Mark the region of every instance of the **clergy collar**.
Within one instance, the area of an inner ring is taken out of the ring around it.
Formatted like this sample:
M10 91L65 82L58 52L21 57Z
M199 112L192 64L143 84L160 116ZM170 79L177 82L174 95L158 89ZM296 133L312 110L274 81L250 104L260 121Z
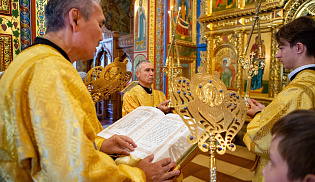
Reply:
M58 46L54 43L47 39L39 37L37 37L34 39L34 43L30 46L29 47L39 44L42 44L50 46L54 48L64 56L66 60L67 59L70 63L71 62L70 59L64 50L63 50Z
M302 71L307 69L314 70L315 70L315 64L309 64L307 65L302 66L298 68L297 68L291 72L288 76L291 82L294 78L295 78L298 73Z
M152 94L152 89L150 89L141 85L142 84L138 83L148 94Z

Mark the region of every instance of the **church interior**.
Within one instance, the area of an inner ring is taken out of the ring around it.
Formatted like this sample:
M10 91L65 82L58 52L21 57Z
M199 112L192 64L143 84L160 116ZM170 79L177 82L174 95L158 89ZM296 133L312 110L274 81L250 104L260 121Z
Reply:
M258 9L258 2L254 0L134 0L99 0L105 17L105 25L103 29L103 40L99 43L94 59L77 61L73 65L85 82L90 70L97 66L105 67L116 60L127 60L125 70L128 74L128 81L117 90L112 90L110 94L95 101L95 105L98 118L104 128L114 123L122 117L122 98L125 92L137 84L137 78L135 74L135 65L142 60L149 60L155 67L153 89L162 91L169 98L171 75L166 71L167 61L174 62L172 66L181 68L181 75L190 79L202 69L207 73L212 74L217 73L227 89L235 92L244 97L246 94L267 106L273 99L288 83L288 75L291 70L284 69L276 56L278 48L274 35L281 26L300 16L315 16L315 0L261 0L261 5ZM18 54L32 44L35 37L45 37L45 19L44 12L45 6L49 0L0 0L0 59L0 70L2 74ZM246 130L246 123L235 138L237 149L233 152L228 151L223 155L216 155L217 175L217 181L237 182L251 181L255 173L251 169L255 163L255 154L248 151L242 140ZM195 151L182 169L182 176L176 181L193 182L209 181L209 153L199 151ZM258 41L261 45L262 56L265 65L257 70L257 75L251 78L249 83L241 58L258 60ZM251 120L248 116L246 122ZM255 17L259 16L259 22Z

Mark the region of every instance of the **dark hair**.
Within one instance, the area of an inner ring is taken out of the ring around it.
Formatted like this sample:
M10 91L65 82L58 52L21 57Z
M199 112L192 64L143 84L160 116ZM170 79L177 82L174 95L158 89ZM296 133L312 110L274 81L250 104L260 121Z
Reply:
M288 41L290 44L291 49L294 46L299 42L306 46L307 48L307 56L310 56L315 57L315 21L311 17L303 16L302 16L285 25L281 27L277 33L276 32L275 37L276 39L279 44L283 43L283 40Z
M67 13L73 8L77 8L81 13L85 20L89 20L91 14L94 10L93 2L100 2L97 0L49 0L45 9L45 15L46 33L50 32L54 32L59 30L64 27L65 18Z
M315 174L315 116L315 109L309 110L297 110L290 113L275 123L271 130L271 134L277 137L283 137L278 146L278 150L283 159L287 162L288 166L288 179L292 181L302 179L308 174Z
M144 63L152 63L150 61L146 60L140 60L137 64L135 68L136 72L139 72L140 70L141 65Z

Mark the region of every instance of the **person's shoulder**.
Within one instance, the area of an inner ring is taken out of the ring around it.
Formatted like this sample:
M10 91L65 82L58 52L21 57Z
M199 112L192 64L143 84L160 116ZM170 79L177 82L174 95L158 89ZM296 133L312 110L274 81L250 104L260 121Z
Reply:
M130 96L128 95L133 95L139 91L139 89L143 88L139 85L137 85L135 86L125 93L124 96L126 95Z
M54 59L58 59L58 58L62 59L64 58L57 50L50 46L41 44L39 44L29 47L20 53L15 59L30 60L36 60L36 62L42 60L49 58L54 57Z
M301 83L299 84L306 83L313 83L311 84L315 83L315 70L307 69L305 70L303 70L297 74L295 78L290 82L293 83Z
M145 90L139 85L134 86L131 90L130 88L130 91L127 92L138 92L142 90Z
M306 76L310 76L315 77L315 72L314 68L312 69L308 69L302 70L299 74L298 72L297 78L300 74L300 77Z
M283 96L290 95L293 97L299 97L301 94L308 93L312 92L315 93L315 71L311 70L304 70L300 72L279 94Z
M153 90L154 92L160 95L165 95L162 91L158 90Z

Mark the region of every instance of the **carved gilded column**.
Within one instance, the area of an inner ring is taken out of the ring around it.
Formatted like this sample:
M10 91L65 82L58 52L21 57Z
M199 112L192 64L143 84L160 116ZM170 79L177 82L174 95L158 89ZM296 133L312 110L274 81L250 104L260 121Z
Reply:
M200 51L200 55L201 61L200 62L200 66L206 69L207 67L207 51Z
M206 35L207 37L207 73L212 73L212 58L211 60L213 52L212 47L213 42L212 41L212 37L213 35L211 34Z
M155 18L155 0L151 0L150 3L150 10L149 17L150 15L149 24L149 61L151 61L154 65L155 59L154 60L155 55L155 23L156 25Z
M273 35L272 37L271 46L271 55L270 66L269 89L270 87L269 93L269 97L273 97L282 90L281 85L281 79L282 81L281 74L281 63L276 57L276 56L278 49L277 42ZM278 30L278 26L273 26L270 29L274 36ZM285 75L283 76L287 78L287 75Z
M238 62L237 67L236 80L235 78L236 82L236 88L238 89L238 93L240 94L242 89L242 85L243 69L241 66L240 62L239 61L240 55L243 53L244 49L243 51L244 45L244 31L242 30L240 30L236 32L237 36L237 52Z

